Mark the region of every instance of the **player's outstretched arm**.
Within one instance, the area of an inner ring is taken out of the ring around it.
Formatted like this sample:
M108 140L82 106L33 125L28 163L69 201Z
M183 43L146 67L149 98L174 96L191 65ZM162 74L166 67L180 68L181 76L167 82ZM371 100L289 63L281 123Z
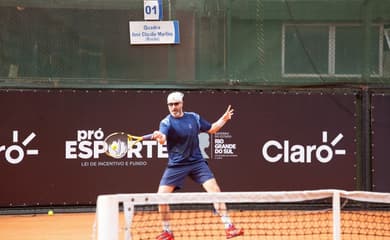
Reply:
M229 121L234 113L234 109L230 107L232 106L230 104L227 109L223 115L215 122L212 125L208 133L213 134L217 132L225 125L227 121Z

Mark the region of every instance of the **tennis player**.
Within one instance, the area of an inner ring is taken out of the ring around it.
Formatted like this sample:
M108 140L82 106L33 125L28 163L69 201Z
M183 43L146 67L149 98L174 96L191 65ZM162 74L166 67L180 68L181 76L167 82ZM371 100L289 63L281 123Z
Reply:
M159 130L153 133L153 137L161 144L167 143L168 155L168 164L162 176L158 190L158 193L171 193L182 187L184 179L188 176L194 181L202 185L207 192L221 192L220 188L207 162L202 156L199 144L198 134L201 132L207 132L211 134L218 132L233 115L234 109L229 105L225 113L215 122L211 124L195 112L183 112L183 100L184 94L180 92L171 92L167 98L169 113L165 118L161 120ZM236 228L233 224L227 213L226 203L215 203L214 207L224 224L227 238L231 238L245 234L242 229ZM162 217L163 227L163 232L156 238L159 240L173 240L174 236L170 228L169 221L169 205L161 205L158 207Z

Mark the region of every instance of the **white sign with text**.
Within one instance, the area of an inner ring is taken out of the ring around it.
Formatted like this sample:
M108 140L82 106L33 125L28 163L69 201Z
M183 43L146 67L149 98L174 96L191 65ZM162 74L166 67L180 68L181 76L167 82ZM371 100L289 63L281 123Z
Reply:
M175 20L173 21L129 21L130 37L130 44L133 45L161 44L180 44L179 22Z

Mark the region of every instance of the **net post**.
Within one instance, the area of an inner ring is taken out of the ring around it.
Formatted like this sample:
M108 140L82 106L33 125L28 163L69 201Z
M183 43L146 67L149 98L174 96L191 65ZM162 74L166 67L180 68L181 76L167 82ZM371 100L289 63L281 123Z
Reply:
M97 227L98 225L97 232L97 240L118 240L119 216L119 203L114 195L99 195L97 201Z
M333 240L341 240L341 218L340 199L340 192L336 190L336 191L333 192L332 200L333 218Z
M133 218L134 212L134 205L126 201L124 201L123 204L123 208L125 220L125 224L124 239L126 240L130 240L132 239L131 234L131 226Z

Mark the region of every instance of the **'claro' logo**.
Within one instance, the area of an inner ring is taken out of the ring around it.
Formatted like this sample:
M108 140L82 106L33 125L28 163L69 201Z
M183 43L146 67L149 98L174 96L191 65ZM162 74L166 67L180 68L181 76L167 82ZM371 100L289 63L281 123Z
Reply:
M27 149L27 147L30 143L36 137L36 133L32 132L25 138L20 142L19 131L17 130L13 130L12 137L12 144L7 146L8 145L1 145L0 147L0 151L1 155L4 152L5 159L8 163L13 164L18 164L24 159L25 155L38 155L40 150L36 149Z
M290 140L285 140L282 142L275 140L270 140L265 143L262 148L262 154L265 160L271 163L275 163L281 161L285 163L311 163L314 159L321 163L329 163L333 159L334 155L346 155L346 149L335 149L336 145L342 140L344 136L340 133L328 144L328 132L323 130L322 135L322 145L306 145L306 146L297 144L291 145Z

